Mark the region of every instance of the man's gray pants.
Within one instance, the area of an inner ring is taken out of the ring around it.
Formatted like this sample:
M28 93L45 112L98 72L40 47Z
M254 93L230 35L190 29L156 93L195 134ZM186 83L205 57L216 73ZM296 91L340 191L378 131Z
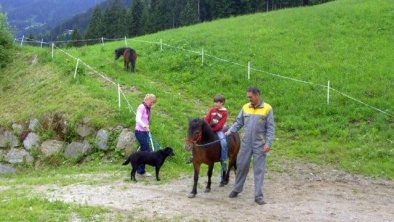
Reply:
M242 145L237 158L237 163L236 178L234 187L233 191L237 192L239 193L243 191L243 187L248 173L249 171L251 158L253 155L254 185L255 183L255 199L263 198L263 186L265 170L266 162L266 155L263 151L263 147L253 148L249 146L244 146Z

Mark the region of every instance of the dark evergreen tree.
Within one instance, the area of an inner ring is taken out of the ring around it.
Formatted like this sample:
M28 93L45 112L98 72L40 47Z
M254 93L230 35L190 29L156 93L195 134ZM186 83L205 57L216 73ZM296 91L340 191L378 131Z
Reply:
M246 13L252 13L265 11L266 7L265 8L266 4L265 1L261 0L251 0L247 3L245 4L250 5L250 11Z
M214 18L213 14L212 9L214 6L213 4L214 0L199 0L199 21L209 21L213 19Z
M213 1L213 12L214 18L222 18L230 16L232 13L232 9L231 4L232 6L232 1L228 0L217 0Z
M105 36L109 38L118 38L122 36L126 36L127 34L126 21L127 10L122 5L120 0L113 0L110 6L105 10L104 17L104 22Z
M13 41L12 36L7 25L6 17L0 11L0 68L2 68L6 66L10 60L11 58L11 52Z
M145 6L142 13L141 22L141 33L143 34L147 34L153 32L152 21L151 23L150 14L150 7L149 5L145 5Z
M158 29L156 25L156 21L157 21L156 15L160 13L157 11L158 5L159 0L150 0L148 6L149 4L147 13L144 13L144 19L146 23L145 24L145 29L146 33L152 33L157 31Z
M266 11L268 11L272 10L272 0L266 0Z
M229 10L231 15L239 15L244 14L243 3L245 2L241 0L229 0L230 6L229 5L230 9Z
M129 21L127 22L130 22L130 26L128 26L129 34L131 36L135 36L142 35L143 33L143 23L142 25L143 20L144 6L144 2L141 0L134 0L130 12L130 16L128 16Z
M197 1L193 0L186 0L186 4L182 11L180 15L180 19L181 25L189 25L197 23L199 19L198 16L198 8Z
M153 7L151 11L151 21L153 22L154 30L155 31L163 30L165 29L172 28L172 18L170 0L156 0L155 4L151 6Z
M185 1L179 0L170 0L171 16L171 23L172 23L171 27L173 28L178 27L181 25L180 16L181 11L182 11L186 4ZM199 1L201 0L196 0Z
M69 47L73 46L75 47L79 47L83 45L84 44L83 40L82 40L80 35L78 29L73 29L71 36L71 40L69 44L68 45Z
M100 7L97 6L94 10L87 30L85 35L85 39L87 40L91 39L95 39L103 37L104 31L103 18L103 14ZM97 42L88 41L87 42L92 44Z

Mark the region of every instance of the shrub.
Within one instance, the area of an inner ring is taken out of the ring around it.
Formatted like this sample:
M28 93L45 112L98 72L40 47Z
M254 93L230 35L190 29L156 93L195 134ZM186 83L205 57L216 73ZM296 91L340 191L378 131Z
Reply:
M0 68L2 68L6 66L6 65L10 60L11 55L10 54L12 46L12 37L11 33L10 33L7 25L6 18L4 15L5 14L0 13Z

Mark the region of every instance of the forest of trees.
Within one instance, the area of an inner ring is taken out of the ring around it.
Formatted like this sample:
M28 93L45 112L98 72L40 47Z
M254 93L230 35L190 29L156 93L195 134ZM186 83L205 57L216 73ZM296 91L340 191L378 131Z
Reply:
M132 37L152 33L159 31L198 23L227 17L274 10L289 7L295 7L312 5L327 2L332 0L133 0L130 6L123 6L126 4L120 0L110 0L109 5L104 9L97 5L90 18L80 19L88 24L79 24L68 28L78 32L78 35L87 40L92 39L98 39L102 37L109 38L121 38L125 36ZM76 35L70 35L66 36L59 34L55 40L72 40ZM94 44L98 41L86 41L87 44ZM85 29L79 30L75 27L88 27ZM74 46L80 45L80 43L75 43Z

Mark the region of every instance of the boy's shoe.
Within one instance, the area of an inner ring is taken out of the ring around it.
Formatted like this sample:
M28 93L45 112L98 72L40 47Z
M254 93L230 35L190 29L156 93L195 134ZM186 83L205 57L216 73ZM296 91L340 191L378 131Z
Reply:
M255 198L255 202L259 205L263 205L267 203L261 198L257 198L256 200Z
M237 197L239 193L235 191L233 191L229 194L229 198L233 198Z

